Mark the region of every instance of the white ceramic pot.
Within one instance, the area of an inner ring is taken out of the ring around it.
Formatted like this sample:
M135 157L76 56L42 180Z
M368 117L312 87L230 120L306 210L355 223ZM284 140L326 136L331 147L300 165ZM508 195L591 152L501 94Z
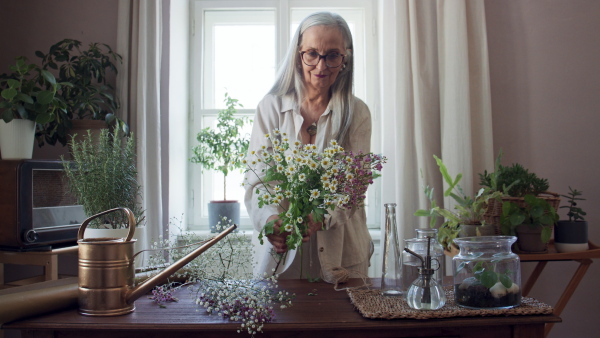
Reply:
M36 125L34 121L22 119L13 119L11 122L7 123L0 119L0 155L3 160L11 160L32 159L33 148L35 137L35 129Z

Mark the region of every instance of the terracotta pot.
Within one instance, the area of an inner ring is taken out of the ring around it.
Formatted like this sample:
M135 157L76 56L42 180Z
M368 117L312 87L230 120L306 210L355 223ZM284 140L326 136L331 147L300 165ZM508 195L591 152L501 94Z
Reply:
M548 249L547 243L542 242L541 238L542 228L541 226L537 227L532 227L528 225L520 225L515 228L517 239L517 245L519 250L523 252L536 253L546 253Z
M486 236L495 236L495 227L492 225L469 224L465 224L460 226L460 230L459 237L465 237Z

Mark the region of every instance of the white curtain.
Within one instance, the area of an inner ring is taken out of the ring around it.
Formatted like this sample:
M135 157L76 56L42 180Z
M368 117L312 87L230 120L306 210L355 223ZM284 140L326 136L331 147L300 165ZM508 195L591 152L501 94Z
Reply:
M137 146L137 159L138 179L142 187L142 204L145 211L146 221L145 231L139 240L143 243L142 247L148 248L150 241L156 241L163 232L161 151L160 86L161 53L162 47L162 0L119 0L119 15L117 52L123 56L123 64L117 79L119 96L122 106L122 115L128 123L136 138Z
M463 172L461 185L469 195L478 185L478 173L493 168L494 152L492 141L492 124L484 2L479 0L379 0L379 54L382 121L383 153L390 159L383 172L382 186L395 188L383 190L383 203L398 203L397 213L400 238L415 238L415 228L428 226L428 220L414 216L415 210L429 206L421 187L425 184L435 187L437 202L441 205L443 188L441 176L432 155L442 158L452 176ZM449 201L443 203L448 206Z

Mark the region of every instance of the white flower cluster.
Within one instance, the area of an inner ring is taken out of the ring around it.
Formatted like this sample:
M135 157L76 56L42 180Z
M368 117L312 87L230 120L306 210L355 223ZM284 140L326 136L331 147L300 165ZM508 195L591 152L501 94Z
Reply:
M250 335L262 331L264 324L272 320L275 315L273 309L274 303L280 303L281 309L291 306L292 295L285 291L277 290L277 275L267 278L266 275L258 277L253 275L252 245L248 237L242 232L229 234L191 262L182 270L176 273L174 277L183 277L191 284L190 289L197 304L205 308L208 313L218 315L233 321L241 321L238 332L247 331ZM206 242L209 238L182 231L178 238L172 242L161 237L159 241L153 243L152 248L158 251L150 257L150 265L163 268L166 264L164 252L168 251L171 262L176 261L199 246L190 244ZM222 230L231 224L231 220L225 218L216 225ZM173 287L171 282L168 287Z
M196 303L206 308L208 313L217 315L230 320L242 322L238 331L239 332L245 331L249 334L253 335L262 331L264 324L271 321L275 315L273 309L275 303L279 303L281 308L291 306L292 295L285 291L274 291L277 287L277 282L276 277L270 277L259 281L255 280L234 280L216 281L207 279L199 281L194 287L197 292Z

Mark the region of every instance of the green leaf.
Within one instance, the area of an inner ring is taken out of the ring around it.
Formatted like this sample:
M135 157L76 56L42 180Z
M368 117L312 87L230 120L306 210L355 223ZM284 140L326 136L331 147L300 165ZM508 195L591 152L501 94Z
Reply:
M547 243L549 241L552 234L552 227L547 226L542 228L541 238L543 243Z
M44 105L46 104L50 104L54 98L54 93L50 91L42 91L37 94L37 102Z
M7 100L12 100L16 95L17 97L17 90L13 88L7 88L2 91L1 94L2 97Z
M500 274L499 277L500 282L502 283L504 287L509 288L512 286L513 282L509 276L507 275L509 274Z
M498 280L498 276L496 272L490 270L486 270L482 272L480 280L482 284L488 288L492 287L496 284Z
M47 81L53 85L56 85L56 80L53 74L46 70L42 70L41 73L42 75L45 79Z

